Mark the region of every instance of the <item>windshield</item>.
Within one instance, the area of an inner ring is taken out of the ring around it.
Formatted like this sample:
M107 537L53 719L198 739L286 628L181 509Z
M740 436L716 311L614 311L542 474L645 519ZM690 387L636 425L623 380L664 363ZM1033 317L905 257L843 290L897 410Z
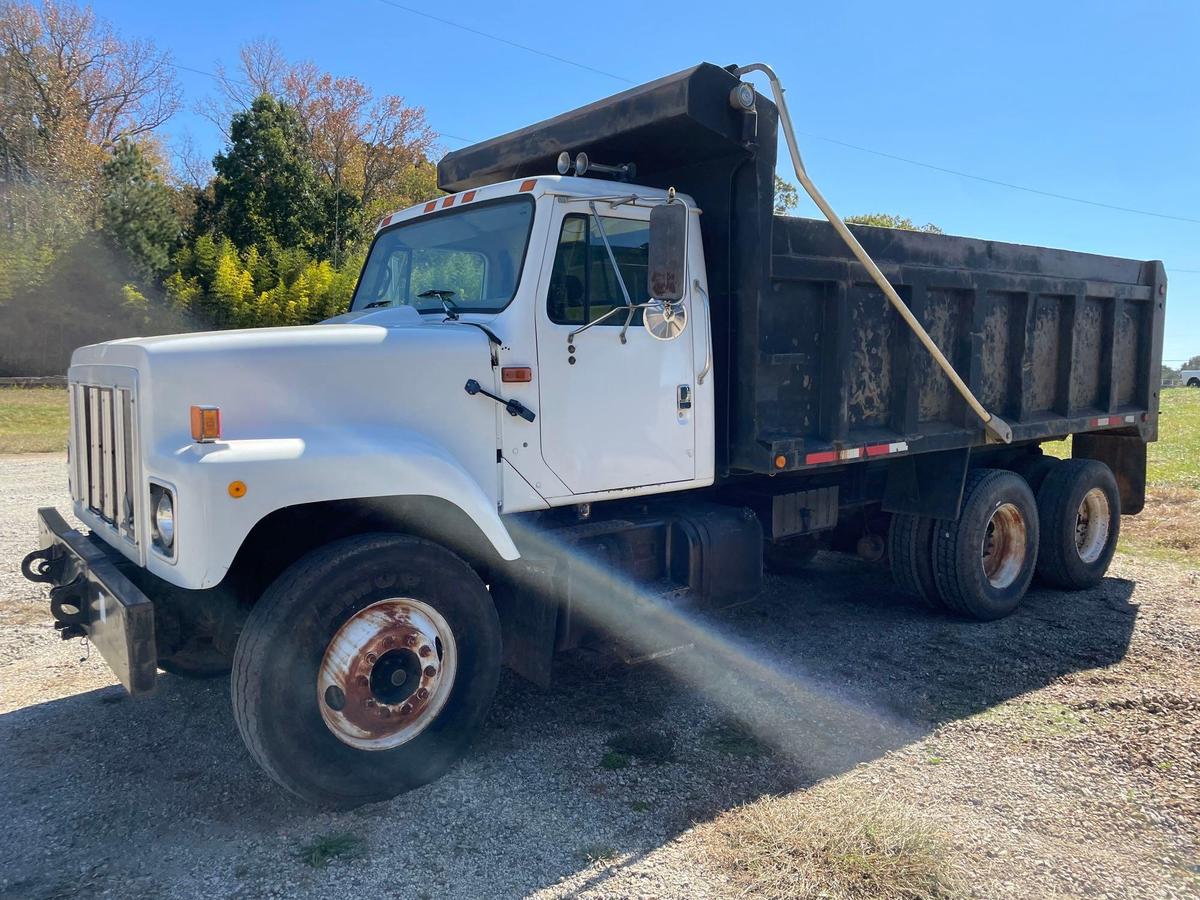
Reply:
M419 296L427 292L452 292L448 305L461 312L498 312L508 305L516 293L534 212L533 198L523 196L483 202L404 222L379 233L371 248L352 301L351 310L406 305L421 311L443 312L443 301L437 295Z

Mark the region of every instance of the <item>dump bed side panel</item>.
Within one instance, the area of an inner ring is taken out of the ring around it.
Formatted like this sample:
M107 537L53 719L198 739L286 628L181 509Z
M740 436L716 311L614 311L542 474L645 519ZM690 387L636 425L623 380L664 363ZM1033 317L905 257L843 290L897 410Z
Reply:
M942 235L855 226L854 233L984 405L1013 425L1014 441L1030 440L1102 428L1130 428L1149 440L1155 435L1165 282L1162 264ZM755 433L756 440L738 442L731 463L735 469L759 472L802 469L887 452L934 451L983 443L983 429L936 364L826 222L776 216L773 231L770 290L764 293L755 378L738 381L742 434Z

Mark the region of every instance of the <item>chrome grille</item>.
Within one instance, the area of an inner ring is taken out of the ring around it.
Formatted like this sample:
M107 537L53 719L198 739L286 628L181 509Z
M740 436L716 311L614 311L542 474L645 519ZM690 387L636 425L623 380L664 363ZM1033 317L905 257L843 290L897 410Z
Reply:
M133 391L127 388L82 384L71 384L72 448L72 496L125 538L136 543L133 458L136 448L133 408Z

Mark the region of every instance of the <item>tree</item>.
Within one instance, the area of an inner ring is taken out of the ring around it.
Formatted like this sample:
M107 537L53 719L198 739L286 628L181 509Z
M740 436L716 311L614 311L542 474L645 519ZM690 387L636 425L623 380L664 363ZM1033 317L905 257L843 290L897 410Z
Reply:
M782 215L795 208L798 202L798 192L796 186L775 175L774 182L774 213Z
M102 230L116 247L124 251L139 273L146 277L157 277L164 273L170 264L170 254L180 235L180 227L173 192L140 144L125 139L118 144L112 156L102 169L100 201L100 216Z
M213 220L221 233L228 236L240 250L256 244L315 249L320 243L322 205L321 190L308 152L308 140L296 111L290 106L266 94L256 99L248 110L232 117L229 146L214 158Z
M939 234L944 234L943 230L937 225L930 223L920 226L915 225L911 218L884 213L871 213L845 217L844 222L851 224L864 225Z
M122 41L107 24L97 20L92 10L47 0L40 7L27 3L3 2L0 6L0 173L7 178L35 173L55 174L55 168L71 161L75 154L64 154L65 148L84 142L109 150L121 140L148 133L164 123L179 109L179 93L169 56L147 41Z
M242 46L237 77L218 67L219 94L204 105L201 111L221 127L262 93L277 97L295 109L307 138L306 151L322 184L324 206L323 252L336 264L368 235L372 225L384 213L437 194L435 179L413 177L424 175L436 136L426 123L424 109L408 105L397 95L376 96L372 90L356 78L331 76L310 62L288 63L275 42L261 39Z
M1192 370L1200 368L1200 354L1191 358L1180 368L1185 369Z
M169 56L145 41L124 41L89 9L54 0L42 3L0 1L0 303L19 293L43 296L35 290L44 279L55 279L54 266L71 264L68 251L97 225L102 171L114 148L124 139L143 140L177 110L180 98ZM84 303L87 295L78 293L72 302ZM107 298L96 297L89 301L101 305Z

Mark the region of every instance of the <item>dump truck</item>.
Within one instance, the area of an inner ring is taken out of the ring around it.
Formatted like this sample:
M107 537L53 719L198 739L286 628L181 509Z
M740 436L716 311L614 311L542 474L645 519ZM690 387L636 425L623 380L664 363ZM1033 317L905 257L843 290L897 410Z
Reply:
M1143 508L1147 441L1156 440L1166 280L1163 264L939 234L845 225L805 170L780 82L769 67L703 64L447 155L437 166L441 195L381 220L347 312L319 325L126 339L78 349L71 360L68 478L78 529L52 508L39 510L40 546L24 560L25 575L50 586L50 610L63 637L90 638L131 693L152 691L161 670L184 678L230 674L234 716L252 757L284 788L313 803L342 808L387 798L438 777L466 751L491 705L502 664L540 685L550 681L555 654L610 635L643 660L677 649L670 622L756 595L765 569L796 574L818 551L854 553L889 569L898 588L940 615L987 621L1013 613L1036 578L1057 591L1086 590L1105 576L1124 516ZM779 215L773 205L779 135L820 220ZM1070 436L1071 459L1053 459L1040 445Z

